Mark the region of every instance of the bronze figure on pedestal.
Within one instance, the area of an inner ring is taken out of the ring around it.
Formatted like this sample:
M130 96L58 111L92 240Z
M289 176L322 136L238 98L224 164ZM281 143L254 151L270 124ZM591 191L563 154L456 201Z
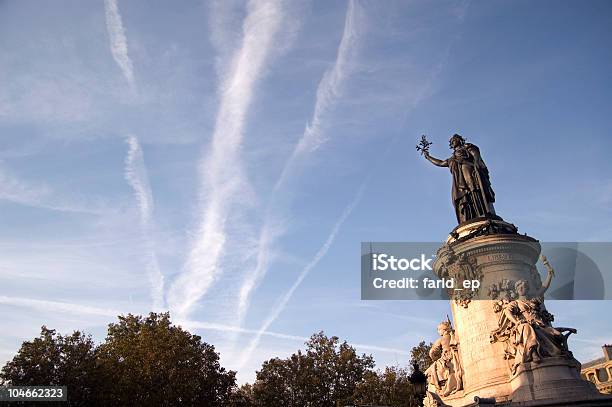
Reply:
M420 144L417 148L427 160L437 166L449 168L453 177L452 190L452 200L458 223L462 224L476 218L497 217L494 210L495 194L491 186L488 169L481 156L479 148L475 144L467 143L463 137L455 133L449 140L449 145L453 152L451 156L444 160L432 157L429 153L429 147L431 143L426 140L425 136L422 137Z

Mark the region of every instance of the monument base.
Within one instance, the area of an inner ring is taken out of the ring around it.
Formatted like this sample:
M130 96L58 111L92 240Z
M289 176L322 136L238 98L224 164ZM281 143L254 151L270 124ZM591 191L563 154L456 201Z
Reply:
M541 250L540 243L529 236L518 234L516 226L498 219L476 219L471 222L457 226L437 253L433 266L435 274L440 278L452 277L457 280L477 279L481 282L480 290L473 293L458 292L452 294L451 304L454 326L447 353L461 356L456 360L448 357L449 374L460 374L463 384L448 396L431 384L424 402L424 407L474 407L478 406L503 407L577 406L612 406L612 397L599 393L594 385L580 377L580 366L567 347L567 335L560 336L559 332L571 332L572 328L552 328L552 317L544 306L543 295L553 276L552 268L548 267L548 278L543 282L536 266ZM519 357L533 345L530 341L537 341L541 352L533 362L515 363L515 357Z
M581 378L579 372L579 367L571 364L564 358L547 358L537 363L533 362L519 365L516 374L509 380L513 390L512 397L513 403L553 400L578 400L583 401L601 399L601 395L592 383ZM607 401L612 404L612 398Z
M612 396L599 393L592 393L591 395L585 396L586 395L562 398L555 397L538 400L524 401L500 401L493 398L482 398L477 396L473 397L472 401L462 400L460 397L454 400L452 398L444 401L437 397L433 397L428 401L426 397L423 405L426 407L568 407L572 406L579 407L597 407L612 406Z
M612 406L612 398L601 397L603 398L590 400L576 399L569 399L561 401L557 400L544 400L521 403L508 402L504 403L497 403L489 399L474 398L477 399L473 402L462 407L571 407L597 407Z

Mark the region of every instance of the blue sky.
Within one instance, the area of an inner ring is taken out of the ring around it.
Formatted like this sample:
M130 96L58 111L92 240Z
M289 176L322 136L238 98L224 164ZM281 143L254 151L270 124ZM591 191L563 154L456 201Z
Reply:
M410 348L423 339L434 340L436 324L450 312L445 302L360 302L359 250L361 241L442 241L454 225L449 173L424 161L413 148L423 132L434 142L431 155L446 158L448 137L457 131L479 146L491 172L498 214L542 241L610 241L612 237L612 120L610 115L612 79L612 3L604 1L472 1L332 1L186 1L180 2L107 0L84 2L1 2L0 12L0 313L4 328L0 337L0 360L9 360L23 340L35 336L43 324L63 332L82 328L102 341L106 325L118 313L170 309L174 319L216 346L226 367L239 370L239 381L251 381L263 360L292 353L313 333L321 330L355 343L360 351L374 354L378 364L407 364ZM599 357L600 345L612 339L612 326L602 326L601 310L609 310L610 302L550 302L558 324L580 329L570 342L578 359Z

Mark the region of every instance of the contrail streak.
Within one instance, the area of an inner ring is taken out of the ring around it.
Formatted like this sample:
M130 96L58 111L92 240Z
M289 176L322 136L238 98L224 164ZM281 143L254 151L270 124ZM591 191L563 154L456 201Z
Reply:
M149 225L153 208L152 194L148 181L148 177L144 161L142 149L136 137L130 134L126 141L128 145L128 151L125 162L125 178L134 191L135 197L138 203L141 224Z
M258 330L244 328L239 326L213 323L194 321L180 321L176 323L190 329L198 329L225 332L232 332L246 334L256 335L261 332ZM360 349L392 353L404 355L410 355L409 351L394 348L375 346L377 345L357 344L352 344L350 345ZM304 342L308 341L310 338L303 336L293 335L275 332L273 331L264 331L260 334L264 336L297 341Z
M0 296L0 304L50 312L75 315L86 315L110 317L115 317L126 313L126 311L83 305L76 303L34 299L30 298L6 296ZM183 326L188 329L198 329L222 332L228 332L228 331L251 335L260 333L260 331L243 328L237 326L188 320L182 321L179 320L174 324ZM355 347L370 350L408 355L410 353L404 350L364 344L351 344ZM306 337L269 331L261 333L264 336L304 342L310 339Z
M93 200L87 201L77 198L66 199L65 197L60 196L51 188L43 184L32 184L17 177L4 169L0 162L0 201L5 200L22 205L50 210L70 213L94 215L103 215L111 213L113 211L102 204Z
M367 178L359 188L357 193L350 204L346 207L339 218L333 226L331 231L326 240L309 263L304 267L294 283L281 299L279 303L274 308L262 325L259 331L251 341L246 349L243 353L240 362L240 368L248 361L252 353L258 345L263 334L278 317L282 312L294 293L311 270L315 268L320 261L327 253L334 241L339 231L343 224L350 215L363 196L368 180Z
M137 138L131 135L126 139L129 147L125 162L125 179L132 188L138 205L141 231L142 236L145 247L145 262L151 288L151 294L154 310L161 310L164 306L164 278L160 270L157 257L155 250L154 243L151 237L151 219L153 211L153 200L142 150Z
M227 239L226 224L232 206L237 203L238 194L248 186L242 170L240 153L246 116L253 97L255 87L263 72L281 22L282 11L277 1L259 1L251 0L248 6L248 13L243 25L243 35L240 48L234 53L229 74L223 78L220 88L220 105L216 120L210 150L203 160L201 166L201 219L182 274L177 279L171 288L168 298L172 310L180 317L185 317L200 298L205 295L220 273L220 262Z
M242 324L248 310L250 303L250 297L253 291L265 275L271 260L271 247L275 239L284 232L281 225L272 226L272 215L269 206L266 213L266 219L259 236L257 256L255 269L252 273L248 273L245 277L240 289L237 316L238 323Z
M105 6L106 26L109 37L110 48L112 55L122 72L131 90L135 90L135 83L132 62L128 54L128 49L126 36L118 6L117 0L105 0Z
M249 307L251 295L267 272L270 261L270 251L276 239L284 233L284 228L277 223L273 225L273 218L274 214L273 205L277 194L288 177L296 162L305 154L315 151L326 141L322 136L322 122L325 115L342 94L342 85L351 70L351 59L355 51L359 37L358 29L360 9L356 1L351 0L347 9L342 37L338 49L336 59L332 67L325 72L317 88L315 105L312 117L289 158L285 164L278 179L275 184L265 212L264 223L258 239L258 248L257 263L253 272L247 274L240 289L237 317L240 324L244 319Z
M282 186L300 155L317 150L326 140L322 135L322 121L325 115L332 107L342 94L343 83L352 69L351 61L357 47L359 38L359 32L357 28L359 24L360 9L356 0L350 0L347 10L342 38L338 48L336 60L331 68L325 72L317 88L315 105L313 115L306 127L302 136L294 149L292 154L285 165L274 189L276 191Z
M28 298L4 296L0 296L0 304L30 308L42 311L66 313L77 315L86 315L109 316L114 317L121 314L121 312L117 310L95 307L89 306L66 302L53 301L32 299Z

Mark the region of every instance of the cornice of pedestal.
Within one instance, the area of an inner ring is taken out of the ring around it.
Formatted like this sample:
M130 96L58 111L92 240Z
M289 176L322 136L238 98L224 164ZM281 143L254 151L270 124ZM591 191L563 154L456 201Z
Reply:
M520 263L531 267L535 265L541 250L540 245L538 241L528 236L516 234L490 234L475 237L465 240L443 245L437 252L436 257L433 263L433 270L439 276L442 268L456 262L463 262L472 263L473 266L480 268L486 265Z

